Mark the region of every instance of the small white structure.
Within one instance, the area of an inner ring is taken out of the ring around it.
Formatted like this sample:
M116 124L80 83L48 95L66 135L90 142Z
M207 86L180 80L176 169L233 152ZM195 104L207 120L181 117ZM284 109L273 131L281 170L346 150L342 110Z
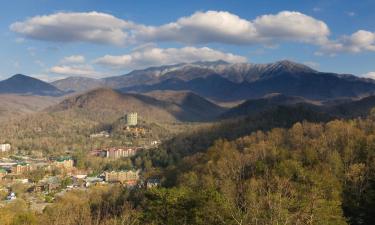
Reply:
M110 137L110 134L106 131L100 131L102 132L92 134L91 133L90 138L106 138Z
M16 198L16 196L14 192L11 192L10 195L7 196L7 200L9 201L17 199Z
M3 144L0 144L0 152L7 152L11 150L11 145L7 143Z

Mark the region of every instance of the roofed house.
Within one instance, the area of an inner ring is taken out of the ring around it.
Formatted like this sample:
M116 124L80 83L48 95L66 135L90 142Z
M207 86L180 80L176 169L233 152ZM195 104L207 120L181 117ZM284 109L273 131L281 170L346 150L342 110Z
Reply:
M129 186L133 186L136 185L139 179L139 176L140 170L130 170L126 171L117 171L105 172L105 181L108 182L118 182Z
M74 162L72 158L70 157L61 157L59 158L54 161L53 160L52 166L58 169L69 170L73 169L74 167Z

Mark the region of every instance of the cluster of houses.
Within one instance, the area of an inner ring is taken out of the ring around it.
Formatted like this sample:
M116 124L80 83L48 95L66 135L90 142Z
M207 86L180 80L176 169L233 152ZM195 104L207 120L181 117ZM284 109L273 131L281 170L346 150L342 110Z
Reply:
M74 171L75 170L74 163L73 159L70 157L59 157L59 158L49 161L34 162L32 161L23 162L15 161L8 160L0 163L0 178L4 178L6 174L10 177L14 177L12 176L18 177L22 175L38 169L42 168L47 171L51 171L56 169L62 172L70 173Z
M87 176L91 172L78 170L75 166L74 160L70 156L47 159L41 157L37 159L33 158L16 156L12 158L0 158L0 189L6 187L9 195L6 200L10 201L16 199L16 195L11 188L13 183L20 183L25 184L30 195L34 193L43 193L49 195L61 194L71 189L89 188L94 185L105 185L117 183L129 188L137 187L144 188L154 188L161 185L160 179L155 177L150 179L142 179L141 171L133 169L128 170L105 171L97 176ZM89 155L106 158L110 160L133 157L143 149L154 147L160 144L159 139L146 143L143 148L139 147L115 147L91 151ZM146 130L138 125L138 116L136 112L132 112L125 115L126 123L125 132L130 135L136 137L141 136L146 134ZM5 143L0 145L0 153L6 153L4 155L9 155L11 148L10 144ZM103 130L102 132L91 134L90 138L109 138L110 134ZM33 180L31 176L34 170L37 174L40 170L45 172L41 179Z
M0 160L0 188L8 186L9 193L7 201L10 201L16 198L15 194L11 188L11 184L20 183L26 185L28 193L61 194L71 189L84 189L94 185L106 185L114 183L118 183L129 188L137 187L148 188L152 188L160 186L160 179L156 178L143 180L140 175L141 171L132 169L130 170L106 171L97 176L88 176L87 172L78 170L74 165L74 160L70 157L60 157L43 163L21 162L8 162L1 164L1 162L5 162ZM129 157L135 154L137 150L129 148L112 148L105 151L104 157L112 158ZM35 182L35 183L28 179L28 173L37 169L43 169L48 172L42 179ZM55 174L51 172L58 169L61 173ZM68 180L68 184L65 182Z

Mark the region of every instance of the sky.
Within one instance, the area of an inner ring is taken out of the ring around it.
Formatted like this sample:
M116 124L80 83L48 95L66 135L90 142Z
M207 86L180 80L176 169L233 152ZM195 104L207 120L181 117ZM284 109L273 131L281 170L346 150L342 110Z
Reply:
M19 73L35 77L47 81L51 81L71 76L81 76L97 78L124 74L132 70L154 66L186 62L223 60L234 63L269 63L286 59L305 64L319 71L351 74L375 78L375 0L303 0L255 0L191 0L187 1L169 0L151 1L139 0L135 1L117 0L4 0L0 7L0 79L5 79Z

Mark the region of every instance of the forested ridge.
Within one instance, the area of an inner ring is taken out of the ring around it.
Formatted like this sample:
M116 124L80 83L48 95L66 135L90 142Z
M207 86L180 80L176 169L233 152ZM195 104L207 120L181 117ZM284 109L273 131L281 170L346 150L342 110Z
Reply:
M229 140L217 138L208 148L203 148L207 142L202 142L202 146L190 146L191 151L187 152L189 141L173 147L180 157L172 156L166 146L150 150L132 159L133 163L143 168L146 176L158 176L162 178L163 187L146 190L142 189L127 190L116 186L110 187L95 187L86 192L74 191L56 199L55 203L47 207L41 215L27 210L27 206L20 200L9 205L1 211L0 215L4 224L161 224L320 224L374 224L375 196L375 117L373 112L369 117L350 120L334 120L327 122L297 122L289 128L272 128L255 131L245 134L241 133L240 137L233 133Z

